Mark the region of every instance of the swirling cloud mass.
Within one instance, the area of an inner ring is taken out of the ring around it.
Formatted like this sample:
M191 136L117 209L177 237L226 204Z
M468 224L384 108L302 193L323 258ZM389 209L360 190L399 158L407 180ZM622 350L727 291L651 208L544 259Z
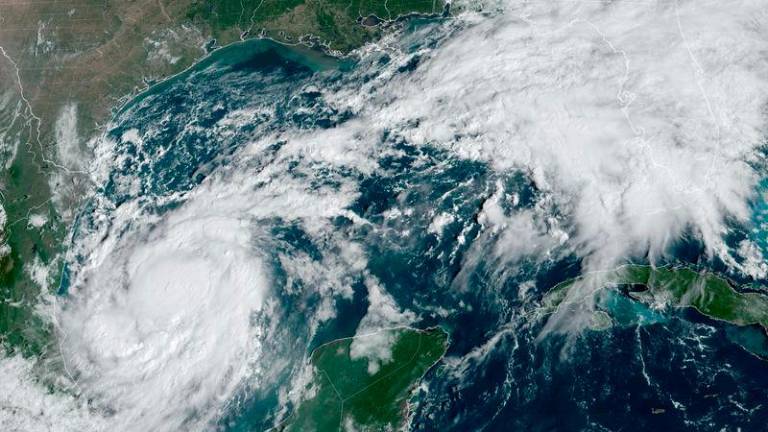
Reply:
M151 210L140 198L110 207L99 230L80 236L70 293L55 307L62 358L76 393L92 402L86 407L69 395L48 403L48 416L67 415L81 420L61 424L112 430L202 430L217 422L239 391L260 386L264 344L275 329L254 318L268 312L274 279L308 282L324 299L306 322L313 332L317 323L334 316L328 298L351 295L350 273L364 274L365 285L390 304L394 302L366 268L368 256L342 233L328 234L342 217L359 227L372 224L350 208L360 195L358 179L377 173L381 157L398 153L384 137L396 136L412 145L437 148L455 158L483 162L497 173L523 172L541 193L539 205L513 216L505 215L494 200L506 199L501 192L485 203L479 219L488 229L513 230L493 250L507 260L548 253L574 254L582 259L584 272L605 269L633 258L661 261L677 241L689 235L700 241L711 258L721 260L734 271L749 272L739 254L726 244L731 225L747 226L759 176L768 86L768 11L763 0L683 1L509 1L487 3L483 13L467 12L423 30L417 28L388 36L379 44L363 48L357 68L323 87L322 79L310 88L337 112L349 113L349 119L326 129L262 128L196 188L165 198L163 212ZM299 225L325 248L322 264L310 264L309 255L288 254L277 259L286 274L273 274L268 263L278 252L268 227L278 223ZM0 369L0 388L29 397L54 398L24 377L30 372L19 358L5 358ZM229 113L217 122L215 140L231 139L245 126L276 115L269 107ZM104 138L93 173L98 183L117 163L116 140ZM17 427L32 430L43 420L16 412L12 420ZM455 219L437 212L429 230L437 236ZM138 143L153 134L149 131L125 133L118 141ZM415 313L389 305L401 321L415 321ZM383 317L370 316L362 323L388 324ZM383 51L393 59L384 65L377 61ZM129 178L120 187L137 190Z

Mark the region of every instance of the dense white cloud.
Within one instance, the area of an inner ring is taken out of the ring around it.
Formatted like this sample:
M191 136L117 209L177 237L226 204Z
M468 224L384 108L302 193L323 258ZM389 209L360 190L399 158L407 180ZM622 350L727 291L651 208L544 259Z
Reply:
M253 142L234 157L230 164L194 190L185 204L161 218L145 215L139 202L128 202L111 212L105 230L87 237L80 246L88 260L78 270L70 299L58 309L63 355L75 381L96 407L111 409L113 430L156 430L197 429L205 427L258 367L262 331L251 320L269 296L270 275L263 265L254 221L272 218L300 222L308 234L321 238L330 228L328 219L342 214L357 224L369 223L347 209L358 195L357 176L341 177L339 167L366 174L376 171L376 158L386 151L380 132L395 131L413 143L436 145L460 157L486 161L501 173L518 170L529 173L539 189L554 201L553 206L503 213L497 195L485 203L477 220L498 240L493 249L498 256L542 254L565 243L584 258L588 276L574 295L586 296L601 286L599 272L634 255L658 257L688 230L700 237L710 252L729 259L723 243L727 217L745 221L757 176L748 163L763 140L765 102L768 97L768 62L763 45L768 35L768 18L763 1L498 1L501 12L482 17L469 12L445 27L459 30L433 50L424 48L420 65L409 74L381 72L365 84L353 84L325 97L335 105L355 111L358 118L336 128L308 133L286 132ZM343 266L360 273L365 267L365 256L355 244L325 239L341 257L332 267L295 256L281 263L290 272L323 288L329 278L344 278ZM381 285L368 278L370 308L359 333L415 320L411 312L402 312ZM93 168L100 181L117 156L106 144L95 152L99 161ZM451 217L435 214L430 229L438 234ZM267 162L259 158L276 140L286 142ZM323 167L335 182L311 183ZM566 220L549 223L550 208L557 207ZM350 295L349 287L338 281L335 294ZM405 53L386 67L395 68L411 56ZM129 131L123 139L139 143L138 131ZM225 129L239 118L230 116L217 126ZM130 178L118 181L120 187L136 189ZM370 352L370 347L356 343L355 352ZM324 317L333 316L326 307L320 309Z
M413 75L391 81L386 91L396 93L385 110L360 109L369 116L369 123L389 127L419 118L418 127L403 130L412 140L445 146L461 156L489 161L498 169L520 168L532 173L539 187L553 192L575 224L575 241L591 267L609 266L631 254L650 253L653 260L690 227L713 253L722 253L726 216L744 220L757 175L746 163L763 140L763 109L768 93L768 59L761 47L768 29L763 1L553 2L508 2L503 2L504 13L475 23L430 55Z
M97 199L94 231L79 237L75 251L86 261L73 260L75 278L66 299L58 306L57 320L64 363L77 386L109 420L114 430L206 430L226 409L238 392L259 384L262 340L270 330L255 315L269 312L271 269L264 265L266 247L275 247L268 233L264 232L264 221L278 217L287 223L300 220L306 231L318 239L329 233L328 218L349 213L346 209L358 193L349 183L337 188L313 186L306 178L286 175L286 166L304 152L294 150L302 143L298 134L290 145L279 151L272 163L253 171L246 168L263 157L263 150L275 137L255 141L235 156L231 165L224 167L183 198L184 204L159 216L151 208L158 203L180 198L177 194L165 198L129 201L114 209L103 196ZM349 296L352 290L344 279L346 271L358 271L365 266L364 257L354 244L336 244L340 255L318 263L301 254L278 256L283 270L292 278L311 284L318 292L328 291L323 302L337 294ZM318 322L333 316L332 303L318 305L317 317L308 317L307 326L314 328ZM127 191L136 189L130 179L117 180ZM121 140L142 141L136 131L124 135ZM94 176L103 176L106 171L99 163L94 168ZM294 168L314 175L303 162ZM322 153L306 164L325 160ZM105 164L113 164L111 157L99 158ZM297 288L289 281L286 294ZM101 155L113 154L111 149L101 149ZM106 140L103 145L114 148L115 143Z
M93 412L80 400L69 394L50 392L46 387L46 383L40 381L31 361L18 355L10 356L1 355L0 360L0 423L5 431L44 432L54 430L64 432L85 432L109 430L103 417Z
M62 339L60 346L67 366L72 376L98 408L115 412L110 422L116 430L173 430L204 427L225 405L237 389L254 371L253 361L259 357L260 329L252 324L252 316L261 309L269 284L269 277L252 242L251 225L248 218L193 200L157 224L149 224L125 233L114 243L106 242L91 252L58 316Z
M506 1L486 3L487 16L466 12L458 24L446 23L454 34L437 49L397 54L389 69L363 86L365 91L340 92L332 96L359 113L358 142L370 142L371 130L394 130L414 143L437 145L461 157L488 162L501 173L518 169L530 174L539 189L552 197L569 225L568 248L583 257L586 277L571 293L571 301L584 301L587 312L592 294L604 285L600 272L635 256L657 262L683 235L692 234L702 241L710 256L717 256L737 270L744 271L724 242L730 220L748 224L750 202L759 176L749 164L759 158L757 150L765 141L765 105L768 98L768 59L763 46L768 34L768 14L763 1L693 1L685 0L596 2L588 1ZM533 245L551 243L530 220L544 220L547 215L522 214L504 229L529 231L529 236L503 235L496 249L516 255ZM398 74L394 71L417 58L421 57L414 73ZM581 318L571 315L564 324L569 327ZM552 232L553 237L565 238L563 232ZM564 323L551 319L551 328ZM379 49L394 51L385 43Z

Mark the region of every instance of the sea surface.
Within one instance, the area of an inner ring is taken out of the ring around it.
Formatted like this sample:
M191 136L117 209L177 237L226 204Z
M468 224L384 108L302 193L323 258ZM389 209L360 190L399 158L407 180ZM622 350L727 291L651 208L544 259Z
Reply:
M252 325L260 328L260 347L247 380L239 384L216 422L223 431L265 430L290 416L309 352L322 343L354 335L382 292L416 327L440 326L450 333L450 351L415 390L410 431L701 430L764 430L768 413L768 363L754 353L768 353L764 332L708 319L689 309L650 309L615 291L607 292L597 306L614 320L611 328L562 333L544 331L547 319L532 313L549 288L582 272L582 257L567 245L553 245L510 260L496 251L509 239L489 222L491 212L508 219L542 210L565 226L563 208L546 204L546 192L539 190L529 171L512 168L500 170L485 161L460 156L440 146L414 142L400 130L370 131L367 148L341 146L347 135L334 132L358 120L355 107L343 102L350 95L373 91L377 81L412 75L431 50L440 45L453 31L440 20L415 20L404 29L395 46L359 59L338 60L309 50L265 41L248 41L218 50L193 68L144 92L118 111L110 126L93 174L100 186L79 215L72 237L71 260L59 294L66 299L97 244L120 242L137 230L152 238L168 215L188 210L190 200L237 216L252 228L250 242L270 276L265 306L252 316ZM681 243L668 263L705 266L702 245L695 239ZM755 208L763 219L764 203ZM310 144L292 146L297 139Z

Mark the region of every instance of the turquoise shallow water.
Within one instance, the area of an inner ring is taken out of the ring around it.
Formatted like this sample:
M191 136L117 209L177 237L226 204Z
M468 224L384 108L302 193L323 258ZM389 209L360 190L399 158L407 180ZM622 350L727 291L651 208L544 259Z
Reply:
M756 192L757 197L752 205L751 223L753 226L749 236L755 243L764 257L768 255L768 179L763 179L758 185Z
M186 70L178 74L152 86L129 100L126 104L119 108L117 115L129 110L147 98L167 91L174 86L189 80L196 74L204 73L210 67L222 69L242 66L267 53L274 53L283 59L316 72L339 68L345 69L351 67L351 61L328 56L300 45L296 46L290 46L269 40L251 39L223 47L215 50ZM261 65L269 65L268 60Z
M650 308L642 303L635 301L620 293L612 289L601 291L599 295L597 302L599 308L607 311L618 325L625 326L647 325L664 323L668 321L668 317L661 313Z
M221 430L266 431L294 408L285 398L312 349L323 342L353 335L370 304L364 279L372 275L400 307L413 311L420 326L440 325L451 332L448 359L429 373L414 398L412 430L428 431L679 430L714 430L721 426L760 430L768 413L768 376L765 363L739 347L766 348L753 329L738 329L682 311L656 311L611 290L602 292L598 304L619 324L604 331L539 337L545 322L530 322L521 312L553 286L580 273L581 259L564 248L550 258L505 262L492 253L499 239L485 233L478 215L489 198L501 188L517 197L517 206L502 205L505 215L532 209L542 195L527 171L496 171L481 161L464 159L428 144L416 145L397 130L377 135L371 171L323 165L299 153L288 159L278 158L289 136L330 130L355 120L355 114L325 96L356 91L393 61L385 52L361 62L340 62L313 52L261 41L241 43L216 52L192 69L146 91L121 109L109 134L119 156L94 198L81 211L73 236L74 244L103 224L123 206L134 204L142 216L162 216L184 204L186 197L214 175L221 175L275 173L271 181L301 184L318 191L355 191L346 214L330 217L323 233L292 218L264 217L251 220L259 234L253 245L262 251L271 276L269 313L254 316L254 323L270 331L263 339L262 375L253 383L244 383L217 424ZM440 44L439 30L426 21L415 24L403 37L401 49L407 52L429 51ZM338 275L322 273L329 259L345 252L339 245L357 244L367 258L364 268ZM235 157L250 141L273 140L244 164ZM265 113L219 128L223 118L242 111ZM452 216L439 233L429 227L435 213ZM394 72L408 77L423 60L417 56ZM701 246L681 245L679 257L701 257ZM756 219L762 223L768 214L768 204L757 204ZM342 283L350 289L342 295L321 288ZM140 144L123 138L131 130L144 138ZM334 310L329 320L316 320L328 305ZM754 411L748 416L732 404L734 400ZM427 29L435 38L414 37ZM662 415L648 415L658 407L666 410ZM524 296L521 287L535 286Z

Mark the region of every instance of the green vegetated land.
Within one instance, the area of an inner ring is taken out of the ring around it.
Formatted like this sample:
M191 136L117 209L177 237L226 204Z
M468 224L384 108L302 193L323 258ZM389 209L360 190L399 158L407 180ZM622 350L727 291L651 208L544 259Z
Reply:
M668 304L680 307L693 307L706 316L742 326L758 324L768 329L768 298L758 293L744 293L736 291L727 280L710 273L700 273L688 268L666 268L656 269L646 266L630 266L622 272L618 283L640 285L648 288L645 290L628 292L631 297L649 304Z
M383 330L371 336L393 341L391 359L381 365L375 373L369 372L369 358L353 358L349 352L355 338L346 338L331 342L316 349L311 356L311 364L315 370L313 378L304 392L313 396L301 403L291 418L281 427L280 431L333 431L346 430L369 431L398 430L406 420L408 401L414 388L430 368L445 355L448 344L448 334L440 328L424 330L408 328Z
M213 36L226 42L245 36L262 35L286 42L294 42L311 39L321 43L331 49L344 52L357 47L381 35L379 24L413 14L429 15L442 13L445 9L445 0L271 0L257 1L224 0L217 2L194 2L186 15L193 20L201 20L211 26Z
M768 297L758 293L737 291L727 280L712 273L700 272L684 267L675 268L669 267L656 268L645 265L627 265L602 275L607 286L613 285L619 288L625 288L626 294L630 299L654 306L692 307L708 317L728 322L740 326L759 325L768 330ZM562 283L554 287L545 297L542 309L544 313L553 312L568 298L568 290L578 281L584 278L580 277Z
M9 254L0 254L0 346L32 355L42 352L50 341L50 327L35 315L41 289L55 289L68 230L75 212L91 186L86 172L91 156L87 142L100 133L115 109L150 84L160 82L180 72L207 55L213 39L219 47L244 39L267 37L283 42L323 46L326 51L343 54L383 35L386 23L410 15L436 15L445 11L445 0L83 0L75 2L39 1L4 2L0 30L0 185L0 201L8 216L0 233L0 242L10 246ZM43 215L48 221L41 227L28 226L32 214ZM60 121L66 112L72 112L71 121ZM61 155L70 152L66 162ZM63 144L67 135L72 142Z

